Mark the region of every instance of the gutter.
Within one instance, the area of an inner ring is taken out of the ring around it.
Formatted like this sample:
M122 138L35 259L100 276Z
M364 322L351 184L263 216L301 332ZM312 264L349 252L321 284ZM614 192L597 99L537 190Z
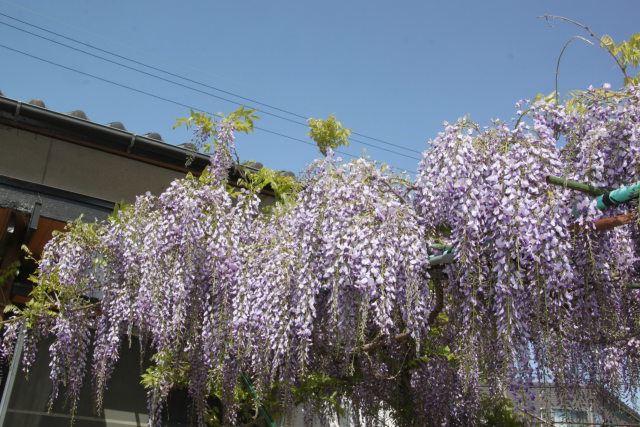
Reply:
M0 96L0 124L18 128L84 146L173 170L198 174L209 164L209 156L199 153L192 153L188 150L150 138L47 109ZM196 156L189 167L185 167L185 163L189 154Z
M19 101L0 95L0 124L24 130L101 151L187 174L188 173L198 176L210 163L209 155L193 152L189 150L151 138L48 109ZM259 170L248 165L232 167L229 172L229 184L238 187L237 183L241 176L237 169L241 167L252 172ZM273 190L269 186L261 191L263 195L274 196ZM188 156L193 158L189 166L185 166Z

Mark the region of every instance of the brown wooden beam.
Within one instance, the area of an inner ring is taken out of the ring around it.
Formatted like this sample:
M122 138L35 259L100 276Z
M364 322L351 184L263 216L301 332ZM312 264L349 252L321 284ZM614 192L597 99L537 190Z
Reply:
M601 231L611 229L619 226L628 224L633 222L636 217L636 212L625 214L607 218L604 218L594 221L595 229Z
M22 212L15 212L15 221L14 232L8 237L4 254L0 264L0 270L6 270L13 262L21 260L22 255L21 250L21 246L23 242L23 238L29 221L29 216ZM5 283L0 283L0 310L3 310L10 298L13 281ZM3 314L1 318L5 318Z

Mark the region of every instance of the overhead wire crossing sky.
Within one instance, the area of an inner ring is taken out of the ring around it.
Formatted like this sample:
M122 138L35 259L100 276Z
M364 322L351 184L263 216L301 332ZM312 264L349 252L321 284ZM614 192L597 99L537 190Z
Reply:
M67 36L16 18L7 14L0 12L0 16L13 20L48 33L116 57L177 78L223 93L306 120L308 118L303 115L280 108L218 88L142 62ZM209 96L237 105L243 105L242 103L169 79L104 57L78 48L13 25L0 21L0 24L81 53L160 80ZM350 141L414 160L421 160L417 157L405 154L354 138L350 138ZM396 147L414 153L420 154L420 151L372 137L353 131L352 134L373 140L386 145ZM246 106L257 110L266 115L307 127L307 123L292 119L251 106Z

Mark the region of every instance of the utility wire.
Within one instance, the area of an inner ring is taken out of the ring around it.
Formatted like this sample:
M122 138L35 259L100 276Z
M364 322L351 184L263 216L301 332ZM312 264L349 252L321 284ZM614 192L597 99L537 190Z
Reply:
M61 42L32 32L12 25L5 22L0 21L0 24L45 40L67 48L99 59L148 76L206 95L237 105L243 105L236 101L207 92L192 86L187 85L144 71L92 53ZM357 140L352 138L351 140L377 149L415 160L420 160L419 158L395 151L362 141ZM265 114L271 116L306 127L307 124L263 110L258 110ZM254 108L250 106L248 108Z
M83 26L77 22L71 23L59 17L48 14L42 11L27 7L21 2L20 4L7 0L0 0L0 4L5 4L20 9L29 14L43 18L54 25L60 24L73 34L74 30L91 35L97 38L102 42L114 44L120 48L129 49L144 58L152 58L163 64L169 64L173 67L174 63L166 56L166 52L162 52L158 50L158 46L155 46L155 50L152 48L142 48L138 46L123 42L107 34L88 30L86 24ZM210 69L204 70L200 67L194 66L193 64L183 63L180 67L181 69L188 69L200 73L207 73L207 75L216 75L218 78L223 76ZM226 77L235 77L226 75Z
M1 21L0 24L10 27L17 30L59 45L67 48L99 59L140 73L152 77L159 79L166 82L204 94L237 105L243 105L228 98L222 97L178 82L135 68L87 51L75 47L58 41L32 32L12 25ZM297 121L265 111L261 110L264 113L271 116L297 124L303 124ZM4 15L1 12L0 15Z
M1 24L31 35L73 50L134 71L187 89L219 99L237 105L242 105L242 104L230 99L201 90L192 86L187 85L132 67L112 60L55 40L12 25L5 22L0 21ZM352 141L360 143L371 147L415 160L420 160L419 158L368 143L363 141L359 141L352 138ZM263 113L283 120L307 127L308 124L262 110L258 110ZM250 106L248 108L254 108Z
M215 114L201 108L196 107L168 98L139 89L116 82L93 74L81 71L29 53L1 44L0 47L57 67L95 79L115 86L135 92L188 109L205 113L214 117ZM308 145L317 149L317 145L308 141L265 128L254 126L254 129L267 133L285 138ZM336 153L353 158L358 158L360 157L340 150L332 150ZM415 175L418 173L414 170L408 170L401 168L393 167L396 169L405 171Z
M266 107L306 120L305 116L282 109L250 98L244 97L228 91L199 82L191 79L156 67L101 48L44 28L0 12L0 15L48 33L99 51L128 61L166 74L193 83L245 100Z
M101 77L72 68L31 54L2 44L0 44L0 47L49 64L70 71L107 83L129 90L160 100L180 106L191 110L198 111L211 115L215 114L199 108L155 94L129 86ZM254 126L254 128L263 132L268 133L290 139L311 146L316 147L316 144L294 137L264 128ZM354 158L358 158L359 157L342 151L334 150L337 153Z
M130 58L98 47L27 22L1 12L0 15L13 20L48 33L102 52L174 77L212 89L225 94L229 95L269 108L306 120L308 119L303 115L233 93L183 76ZM188 86L125 65L65 44L8 24L0 22L1 23L16 29L72 49L144 74L206 94L235 104L240 106L240 103ZM421 155L421 152L398 144L391 143L387 141L356 132L352 132L352 134L376 141L386 145L392 146ZM375 148L417 160L421 160L420 159L389 150L351 137L352 141ZM298 124L306 127L307 124L280 116L260 109L265 114Z

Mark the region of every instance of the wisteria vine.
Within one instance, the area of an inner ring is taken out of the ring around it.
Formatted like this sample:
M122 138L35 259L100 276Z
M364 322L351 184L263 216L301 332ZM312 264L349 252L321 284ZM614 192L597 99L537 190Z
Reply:
M344 415L345 407L355 425L380 425L389 416L399 425L472 425L478 422L482 396L501 398L507 390L521 409L532 406L531 386L551 381L563 390L605 390L620 396L634 394L640 384L640 293L628 285L640 282L638 230L635 224L604 231L594 230L593 221L603 215L588 195L546 183L549 174L600 187L615 188L640 180L640 88L629 86L618 91L589 88L565 105L543 101L518 103L518 114L528 113L514 128L501 121L483 129L465 120L447 125L425 151L415 180L364 158L344 163L330 151L306 170L297 199L262 212L256 190L229 188L228 172L233 164L233 121L219 121L213 127L197 129L200 142L216 138L210 165L201 176L175 180L161 196L144 195L102 224L74 223L47 244L38 271L38 283L31 302L6 324L2 352L10 357L17 333L27 331L22 365L27 369L34 362L36 342L50 335L52 400L63 392L75 411L86 369L92 369L98 407L127 336L136 335L153 358L145 376L152 425L158 425L170 390L187 388L199 426L210 416L209 396L216 395L223 410L218 422L238 423L243 402L236 391L243 375L252 379L260 403L286 414L303 407L309 422L327 423L334 414ZM444 246L454 253L452 264L432 265ZM610 209L610 216L635 210L635 203ZM86 296L99 296L94 304Z

